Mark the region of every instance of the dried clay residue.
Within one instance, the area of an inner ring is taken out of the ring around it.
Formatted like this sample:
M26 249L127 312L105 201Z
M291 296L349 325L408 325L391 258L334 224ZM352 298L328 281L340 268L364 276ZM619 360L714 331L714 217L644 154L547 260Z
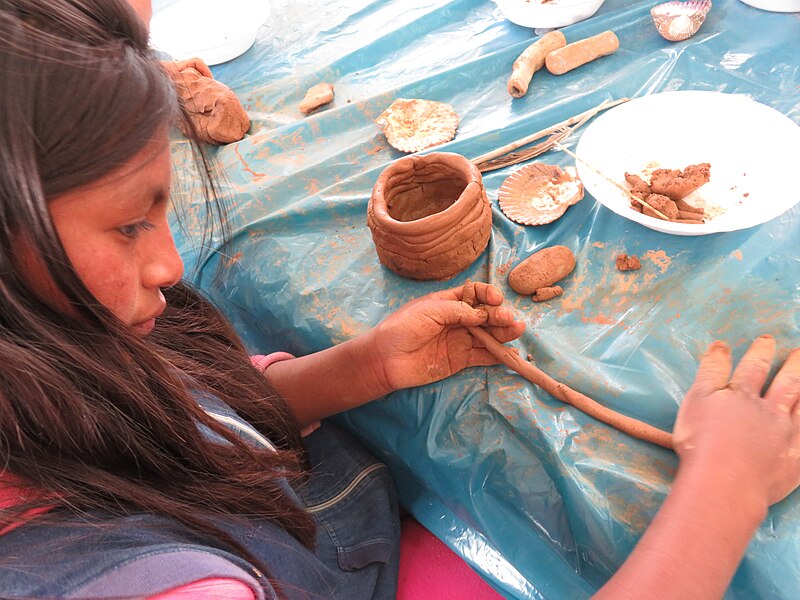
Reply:
M643 254L642 258L649 260L658 268L661 273L664 273L669 268L672 259L662 250L649 250Z

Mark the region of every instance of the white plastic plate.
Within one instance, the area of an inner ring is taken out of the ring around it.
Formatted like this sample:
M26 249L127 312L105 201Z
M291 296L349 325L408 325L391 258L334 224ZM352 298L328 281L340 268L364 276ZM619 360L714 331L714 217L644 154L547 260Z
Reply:
M800 12L800 0L740 0L744 3L753 7L764 10L775 12L784 12L788 13L793 12Z
M256 32L270 14L270 3L266 0L153 0L153 14L150 25L150 38L152 46L178 60L200 57L209 65L219 64L233 59L247 51L255 41Z
M520 26L543 29L549 29L563 27L586 19L595 14L605 0L553 0L543 3L539 0L494 0L500 8L506 19Z
M626 188L625 172L640 174L646 182L655 168L682 169L690 165L707 162L711 165L711 180L686 198L690 203L705 205L708 216L703 224L672 223L644 215L631 209L629 196L584 164L576 160L577 171L587 191L602 204L619 215L657 231L679 235L699 235L744 229L764 223L782 214L800 201L800 191L794 182L797 172L800 153L800 126L778 111L742 95L703 91L672 91L642 97L618 106L599 116L585 130L574 152L598 171Z

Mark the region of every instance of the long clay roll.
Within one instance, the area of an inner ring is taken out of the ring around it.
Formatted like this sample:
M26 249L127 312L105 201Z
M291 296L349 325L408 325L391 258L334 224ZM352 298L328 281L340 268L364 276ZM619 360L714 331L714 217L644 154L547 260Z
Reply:
M546 56L545 65L549 72L556 75L560 75L598 58L614 53L619 47L619 41L614 32L609 30L597 35L574 42L551 52Z
M558 30L546 33L525 49L513 64L512 73L507 86L509 93L515 98L520 98L526 94L534 73L544 66L546 57L550 52L566 46L566 39L563 33Z

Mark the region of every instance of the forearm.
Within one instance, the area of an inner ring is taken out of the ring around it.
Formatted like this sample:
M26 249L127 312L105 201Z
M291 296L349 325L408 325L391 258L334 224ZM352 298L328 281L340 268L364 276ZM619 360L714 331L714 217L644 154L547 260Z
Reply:
M264 373L273 386L286 400L301 428L323 418L358 406L394 391L389 389L380 370L374 367L374 354L368 333L327 349L305 356L272 364Z
M636 598L644 600L681 600L687 598L698 600L718 599L723 596L742 558L751 538L766 515L766 504L748 499L740 481L721 480L711 469L688 469L679 473L667 498L654 520L628 559L614 576L595 596L598 600L617 598Z

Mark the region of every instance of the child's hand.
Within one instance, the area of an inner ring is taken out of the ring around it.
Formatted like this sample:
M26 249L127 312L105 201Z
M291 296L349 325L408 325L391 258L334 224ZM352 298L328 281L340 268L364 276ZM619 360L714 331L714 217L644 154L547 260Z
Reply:
M730 349L720 341L712 344L702 359L695 381L680 408L674 430L675 449L681 460L681 470L696 468L730 483L737 482L736 488L758 503L765 503L764 508L783 499L800 484L800 348L792 352L766 391L762 394L775 353L775 342L771 336L762 336L756 339L742 358L731 377L732 362Z
M497 360L476 341L465 327L483 326L502 343L517 339L525 329L524 323L515 320L513 312L503 305L503 296L498 289L486 283L474 283L474 303L483 305L475 308L462 300L463 287L430 294L406 304L374 328L370 333L378 367L389 388L393 390L422 385L443 379L467 367L497 364Z

